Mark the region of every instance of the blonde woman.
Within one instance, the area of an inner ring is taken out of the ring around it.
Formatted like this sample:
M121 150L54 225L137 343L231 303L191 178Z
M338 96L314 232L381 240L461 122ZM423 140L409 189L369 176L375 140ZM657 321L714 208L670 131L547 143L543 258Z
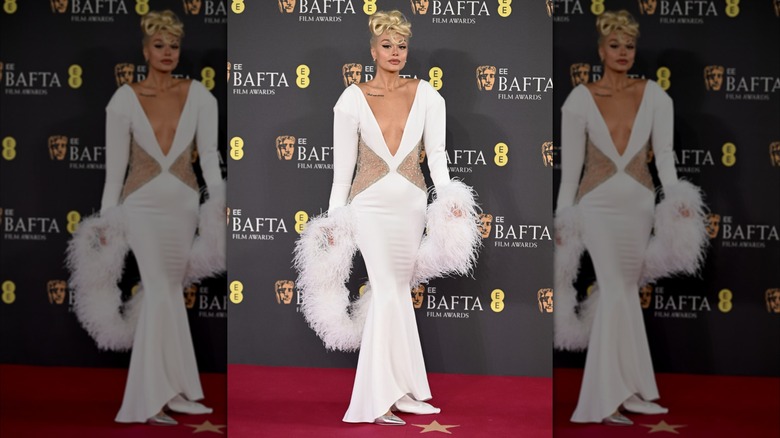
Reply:
M661 414L669 410L651 401L659 398L638 294L639 284L673 272L695 272L702 260L700 250L705 244L701 195L697 188L684 181L678 181L674 164L673 139L673 107L671 98L653 81L628 77L634 63L639 25L627 11L604 12L596 21L599 34L598 51L604 70L604 76L597 82L578 85L569 95L562 109L562 178L557 204L556 230L556 345L575 350L587 346L588 351L579 400L571 422L602 422L612 425L631 425L632 421L619 412L620 407L634 413ZM576 301L571 284L583 245L589 252L595 268L598 290L574 312ZM656 208L654 187L647 163L652 150L665 198ZM655 225L655 236L650 236Z
M183 296L183 286L196 278L208 276L224 269L224 191L217 148L217 102L209 91L197 81L174 78L173 73L179 61L184 24L171 11L152 12L142 17L143 51L148 67L148 76L142 82L123 85L115 92L106 109L106 176L100 216L83 222L71 244L69 258L77 295L75 307L77 316L102 349L122 349L133 347L123 401L115 421L124 423L143 422L159 425L176 425L176 421L164 412L165 407L179 413L204 414L213 411L195 401L203 397ZM130 303L121 304L115 282L121 274L123 257L129 246L138 263L143 289ZM209 200L199 211L199 189L192 166L193 149L197 147L201 169L208 188Z
M431 398L411 296L411 287L446 272L468 272L475 261L475 250L481 240L477 227L476 207L471 189L460 182L450 180L445 149L445 101L427 81L400 77L409 53L411 25L399 11L380 12L369 17L370 53L376 65L376 75L371 81L347 87L334 107L334 177L325 226L315 221L309 224L298 246L296 263L301 273L298 286L304 289L304 315L329 348L349 350L361 348L350 405L342 421L353 423L370 422L382 425L402 425L406 423L391 411L434 415L441 411L425 402ZM348 275L354 247L359 249L367 267L370 289L345 315L348 291L343 289L343 281ZM418 162L423 146L427 154L428 164L437 197L433 204L427 206L427 188ZM332 272L343 272L333 289L337 303L327 302L323 277L333 276ZM347 262L322 265L321 271L315 271L316 262L332 258ZM334 325L329 312L338 308L343 317ZM423 239L427 219L429 234ZM445 260L452 253L457 261Z

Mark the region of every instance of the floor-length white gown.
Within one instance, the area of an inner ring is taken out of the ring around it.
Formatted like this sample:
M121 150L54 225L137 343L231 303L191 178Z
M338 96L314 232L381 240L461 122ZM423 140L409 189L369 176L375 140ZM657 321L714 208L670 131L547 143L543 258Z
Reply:
M356 241L366 265L372 290L372 298L365 323L351 401L343 420L347 422L371 422L385 414L396 401L407 395L422 402L431 398L411 297L410 288L416 258L424 230L427 191L419 163L420 148L424 145L434 186L439 190L450 182L445 153L445 124L446 116L444 100L428 82L419 81L397 154L391 155L380 128L362 91L357 85L352 85L345 90L334 108L334 182L330 199L329 212L349 203L356 220Z
M214 193L222 183L217 148L217 128L218 120L216 100L200 82L192 80L168 155L163 154L151 125L133 89L128 85L121 86L115 93L107 107L106 140L106 182L100 211L105 211L120 203L126 216L128 243L137 261L144 290L141 310L135 332L130 364L122 406L116 418L116 422L144 422L159 412L166 403L179 394L190 400L203 398L183 295L183 281L198 222L199 188L192 167L193 148L197 148L204 177L210 193Z
M648 401L659 398L639 299L638 284L653 224L655 197L652 179L647 166L649 150L653 151L660 181L665 188L677 181L673 151L673 108L671 99L654 81L648 81L623 155L618 153L606 124L588 88L581 84L572 91L562 109L562 177L557 206L558 211L576 203L581 213L583 242L591 257L594 266L599 292L593 325L591 330L583 379L578 403L571 422L600 422L615 411L626 399L635 394Z

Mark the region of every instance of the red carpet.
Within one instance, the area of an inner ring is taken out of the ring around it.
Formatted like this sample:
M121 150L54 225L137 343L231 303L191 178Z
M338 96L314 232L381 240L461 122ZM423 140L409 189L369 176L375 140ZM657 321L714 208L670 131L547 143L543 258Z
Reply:
M509 377L445 374L429 374L429 382L434 396L432 403L443 410L441 414L420 416L405 414L399 415L407 422L407 426L380 426L369 424L348 424L341 421L349 402L354 375L354 369L323 369L230 365L228 369L229 413L230 437L274 437L293 438L348 437L373 438L418 436L422 433L427 437L446 436L444 432L427 431L413 424L428 425L435 421L444 426L457 425L446 430L452 437L550 437L552 433L551 405L552 401L552 382L550 378Z
M657 374L656 378L661 396L659 403L671 411L666 415L648 415L626 414L634 422L634 426L626 427L605 426L598 424L575 424L568 421L576 405L582 376L581 369L555 368L554 373L554 438L617 438L677 436L683 438L780 438L780 378L772 378L670 374ZM656 425L655 429L644 425Z
M0 365L0 438L30 437L77 437L81 438L108 437L192 437L196 429L186 424L201 425L207 421L216 425L226 425L226 378L224 374L201 374L201 381L206 395L205 404L215 409L211 415L192 416L171 414L180 423L176 427L158 427L141 424L120 424L113 421L121 403L127 373L127 369L110 369L20 366L16 365ZM215 432L200 432L197 437L221 436Z

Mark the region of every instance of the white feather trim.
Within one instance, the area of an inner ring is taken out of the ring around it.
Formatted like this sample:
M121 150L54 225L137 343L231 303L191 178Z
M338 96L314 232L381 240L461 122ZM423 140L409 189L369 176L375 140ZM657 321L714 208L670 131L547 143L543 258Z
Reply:
M665 188L665 196L655 209L654 234L649 243L645 255L641 284L653 282L661 278L677 274L695 275L702 266L709 241L706 231L705 216L705 207L701 190L689 182L681 180ZM687 217L680 214L682 208L690 212Z
M184 281L185 285L201 281L203 279L216 276L226 271L226 209L224 184L213 193L209 193L209 199L200 206L199 215L198 235L195 239L190 253Z
M454 180L436 192L436 199L427 207L426 224L427 233L421 243L417 257L414 274L411 286L413 287L434 278L452 275L470 275L475 265L482 242L482 238L479 228L478 207L475 200L476 194L472 188L461 182ZM453 215L453 211L460 211L460 216Z
M100 349L122 351L129 350L132 346L143 294L143 284L131 299L123 303L121 299L121 291L117 285L122 276L125 258L129 249L127 241L124 208L120 205L107 210L99 215L94 215L84 219L68 244L66 263L71 272L70 285L74 292L74 311L81 324L95 341ZM199 235L195 240L189 257L185 280L185 285L225 272L226 222L225 199L224 190L217 191L200 207L199 224ZM106 242L103 246L100 242L101 234Z
M142 293L138 293L130 300L122 304L121 291L117 285L123 273L125 257L129 249L127 245L125 216L121 205L108 210L101 215L93 215L83 220L74 234L68 245L66 263L71 272L70 285L74 292L74 311L81 324L95 341L100 349L121 351L131 349ZM106 242L103 246L100 241L101 234Z
M295 249L294 266L298 272L297 288L303 298L301 308L304 317L309 325L323 341L326 348L331 350L354 351L359 348L370 296L368 288L361 298L350 304L349 291L345 285L351 273L353 258L357 250L354 234L354 220L352 216L351 208L347 206L334 209L327 215L321 215L310 220L296 243Z
M554 342L556 348L577 351L587 347L592 319L588 320L583 310L590 307L595 298L592 294L588 299L588 303L578 303L576 290L573 285L578 275L580 259L584 250L581 234L581 214L577 204L559 209L555 219L555 233L556 245L554 255Z

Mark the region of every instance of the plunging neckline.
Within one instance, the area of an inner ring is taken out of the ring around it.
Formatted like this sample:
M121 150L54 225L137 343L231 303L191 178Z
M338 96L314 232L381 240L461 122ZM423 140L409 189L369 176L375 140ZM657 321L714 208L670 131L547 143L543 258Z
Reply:
M593 95L588 87L584 85L583 86L595 108L610 141L612 145L612 148L619 158L623 158L630 148L635 131L637 120L639 119L639 115L644 106L649 81L645 83L645 85L640 102L631 125L631 129L626 146L622 153L619 152L605 119L600 109L597 104Z
M415 93L411 106L407 114L401 138L399 142L398 147L394 153L391 152L384 134L374 113L362 89L358 85L354 84L357 87L364 102L368 108L369 112L374 123L379 132L386 150L392 158L395 158L404 143L405 138L409 122L411 118L411 114L415 107L419 93L420 84L423 82L419 79Z
M184 104L183 104L177 121L173 139L167 153L163 152L163 150L159 140L151 124L151 122L135 90L129 85L130 90L134 97L136 102L140 109L144 119L155 141L158 150L164 158L167 158L174 148L180 129L180 125L190 100L190 98L193 86L192 82L191 82L187 91Z

